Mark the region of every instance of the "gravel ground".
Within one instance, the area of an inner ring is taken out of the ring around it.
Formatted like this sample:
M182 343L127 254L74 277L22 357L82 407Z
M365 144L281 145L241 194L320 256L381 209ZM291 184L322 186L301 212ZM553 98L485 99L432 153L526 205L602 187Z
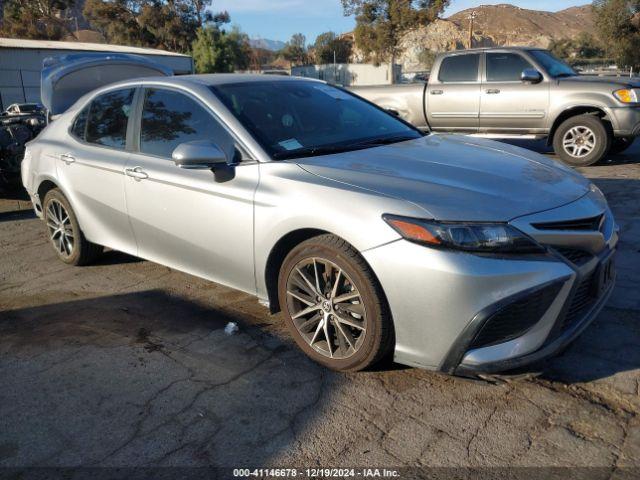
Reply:
M58 262L46 241L43 224L34 217L20 192L5 194L0 203L0 467L51 466L306 466L310 467L383 466L587 466L606 479L611 471L631 479L640 472L640 146L633 151L582 171L606 193L622 230L618 262L618 284L611 300L591 327L562 355L547 362L540 376L509 377L495 382L473 381L392 365L371 373L333 374L307 360L288 339L281 316L269 316L253 297L117 252L108 252L96 266L73 268ZM228 336L223 329L229 321L238 322L240 332Z

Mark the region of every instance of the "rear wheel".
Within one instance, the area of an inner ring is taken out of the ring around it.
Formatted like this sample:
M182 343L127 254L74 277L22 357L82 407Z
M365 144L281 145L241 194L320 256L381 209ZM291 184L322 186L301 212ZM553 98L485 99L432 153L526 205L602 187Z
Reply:
M596 163L606 155L611 145L612 137L601 119L593 115L586 114L572 117L561 123L554 135L553 146L556 153L564 163L574 166L587 166Z
M46 195L43 203L44 217L47 228L48 237L59 259L68 264L80 266L89 264L102 253L104 247L89 242L81 231L75 214L64 194L58 189L52 189Z
M278 282L279 297L288 327L298 346L313 360L332 369L342 371L356 371L369 367L384 357L390 350L393 344L393 332L391 320L382 291L372 272L360 254L346 242L332 235L323 235L303 242L291 251L282 264Z
M612 145L610 149L610 153L614 154L618 154L623 152L629 148L633 143L636 137L617 137L613 139Z

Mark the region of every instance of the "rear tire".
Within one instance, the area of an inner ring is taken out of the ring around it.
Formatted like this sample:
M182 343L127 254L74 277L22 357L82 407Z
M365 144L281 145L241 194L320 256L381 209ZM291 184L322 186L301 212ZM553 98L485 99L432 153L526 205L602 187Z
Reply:
M610 150L610 154L619 154L623 152L629 148L633 143L636 137L617 137L613 139L613 141Z
M93 262L103 251L103 247L88 241L85 237L79 226L76 216L70 204L62 192L55 187L45 195L43 205L44 219L46 224L48 237L59 259L68 264L78 266L87 265Z
M296 246L286 257L280 270L278 285L279 300L288 327L298 346L315 361L331 369L339 371L357 371L370 367L388 354L394 345L392 321L383 292L375 276L362 257L350 244L335 236L327 234L312 238Z
M585 114L569 118L560 124L553 137L553 148L562 161L572 166L586 166L594 164L603 158L609 151L612 141L612 136L601 119L593 115Z

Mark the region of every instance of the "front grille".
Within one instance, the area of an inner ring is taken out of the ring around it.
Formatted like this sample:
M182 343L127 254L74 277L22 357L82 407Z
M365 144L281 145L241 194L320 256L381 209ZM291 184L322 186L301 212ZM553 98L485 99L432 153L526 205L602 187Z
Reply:
M601 214L593 217L571 220L551 222L537 223L532 224L533 227L539 230L558 230L581 231L599 231L604 214Z
M550 306L562 286L562 282L557 282L534 292L525 297L508 304L489 317L485 322L470 344L470 348L479 348L509 341L522 335L537 323Z
M558 253L571 262L577 265L581 265L592 259L593 255L589 252L584 250L577 249L564 247L553 247Z

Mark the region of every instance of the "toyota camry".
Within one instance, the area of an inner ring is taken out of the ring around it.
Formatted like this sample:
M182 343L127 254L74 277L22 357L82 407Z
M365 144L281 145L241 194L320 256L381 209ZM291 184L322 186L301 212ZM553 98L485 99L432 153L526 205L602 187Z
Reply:
M513 146L462 136L428 134L345 90L315 80L258 75L196 75L176 77L140 59L122 57L105 59L91 57L51 64L45 73L43 97L53 120L27 148L21 176L59 260L74 265L88 265L107 247L253 294L274 313L280 311L296 343L312 359L332 369L347 371L365 369L387 356L402 364L464 375L508 370L551 356L577 337L597 315L611 293L615 278L613 259L619 231L602 192L581 175L547 157Z

